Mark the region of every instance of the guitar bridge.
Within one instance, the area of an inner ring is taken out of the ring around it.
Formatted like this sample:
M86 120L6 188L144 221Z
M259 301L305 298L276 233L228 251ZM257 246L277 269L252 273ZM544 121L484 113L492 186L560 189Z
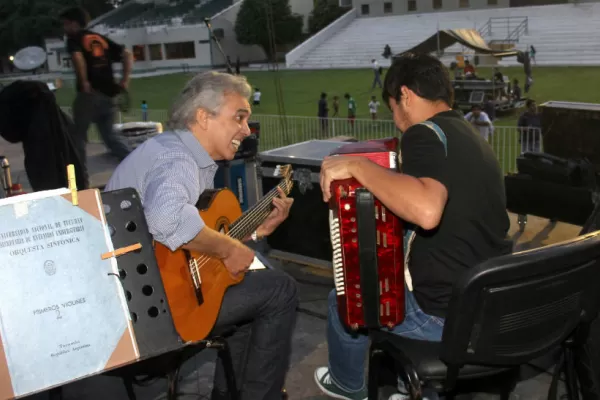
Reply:
M184 251L187 259L188 265L188 271L192 279L194 288L195 295L198 303L198 306L202 305L204 301L202 292L198 266L195 258L191 257L190 251Z

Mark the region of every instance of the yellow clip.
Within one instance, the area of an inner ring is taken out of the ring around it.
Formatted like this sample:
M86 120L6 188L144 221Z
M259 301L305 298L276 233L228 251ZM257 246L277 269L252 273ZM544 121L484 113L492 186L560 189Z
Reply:
M68 183L68 187L71 192L72 198L72 204L75 206L79 205L78 204L78 195L77 191L76 178L74 166L73 164L69 164L67 167Z
M142 246L139 242L135 244L131 245L117 249L117 250L105 253L101 255L101 260L105 260L109 258L116 257L123 255L142 248Z

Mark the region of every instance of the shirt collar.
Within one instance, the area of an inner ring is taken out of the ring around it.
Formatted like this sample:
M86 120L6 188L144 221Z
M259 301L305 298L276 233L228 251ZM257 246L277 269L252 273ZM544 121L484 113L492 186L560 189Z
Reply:
M199 168L207 168L213 166L217 166L215 162L204 148L200 143L193 135L190 131L186 130L176 130L175 132L182 141L187 148L191 151L194 158Z

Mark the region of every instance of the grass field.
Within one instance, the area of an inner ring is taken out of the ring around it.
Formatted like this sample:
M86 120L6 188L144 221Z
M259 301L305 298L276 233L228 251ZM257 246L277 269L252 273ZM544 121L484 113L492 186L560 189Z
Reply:
M244 72L252 86L260 88L263 93L260 106L254 107L252 120L260 122L261 126L260 147L262 151L308 140L345 135L353 136L360 140L394 136L397 132L386 106L380 108L380 122L371 123L367 105L372 94L381 99L381 89L371 91L372 73L370 69L359 70L336 70L261 72ZM533 70L534 84L528 95L540 104L550 100L600 103L600 93L595 82L600 82L600 68L588 67L540 67ZM123 116L123 122L140 120L140 105L142 100L146 100L150 109L149 116L150 121L166 122L166 111L173 99L192 75L182 73L146 78L137 78L132 81L130 90L132 105L131 113ZM491 143L505 173L515 171L517 158L521 151L517 132L515 128L518 112L500 118L494 122L496 129ZM330 104L334 95L340 96L341 119L330 118L328 132L322 133L317 117L317 104L321 91L328 93ZM347 92L352 94L357 103L358 118L352 130L345 119L346 103L342 95ZM70 106L75 93L73 88L66 87L56 92L60 106ZM503 74L520 80L522 87L525 80L522 67L502 68ZM275 79L278 75L283 94L283 110L278 108L275 86ZM491 78L491 68L479 68L478 75ZM90 140L99 140L92 127ZM286 118L277 117L285 114Z
M371 69L353 70L279 71L279 77L283 94L284 111L278 109L275 87L275 72L244 72L252 86L261 88L262 94L262 104L252 111L257 114L300 116L316 116L318 99L321 92L326 92L330 102L335 94L341 97L341 111L345 110L344 93L348 92L353 95L357 103L358 118L369 118L367 105L371 95L376 95L379 100L382 92L378 89L371 91L372 75ZM533 67L534 85L529 95L540 104L545 101L552 100L590 102L600 103L600 94L596 82L600 82L600 68L590 67ZM131 84L131 91L132 108L138 108L142 100L146 100L150 109L168 109L172 100L191 75L182 73L155 77L134 79ZM70 106L74 95L73 88L64 88L56 92L60 105ZM512 79L518 78L522 87L525 79L522 67L502 68L503 73ZM511 115L501 119L495 124L514 126L517 115ZM491 68L481 68L477 71L480 76L491 77ZM390 119L390 114L386 107L381 107L381 119Z

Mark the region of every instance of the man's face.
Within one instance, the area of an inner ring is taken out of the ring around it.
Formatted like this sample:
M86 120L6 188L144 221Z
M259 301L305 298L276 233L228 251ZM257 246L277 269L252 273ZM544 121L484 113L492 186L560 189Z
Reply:
M224 100L219 114L209 117L207 121L207 132L214 154L217 159L221 159L232 160L242 142L250 133L250 129L248 125L248 120L251 114L251 108L247 99L237 93L224 95Z
M480 108L476 107L474 108L473 108L472 112L473 116L478 117L480 116L481 110Z

